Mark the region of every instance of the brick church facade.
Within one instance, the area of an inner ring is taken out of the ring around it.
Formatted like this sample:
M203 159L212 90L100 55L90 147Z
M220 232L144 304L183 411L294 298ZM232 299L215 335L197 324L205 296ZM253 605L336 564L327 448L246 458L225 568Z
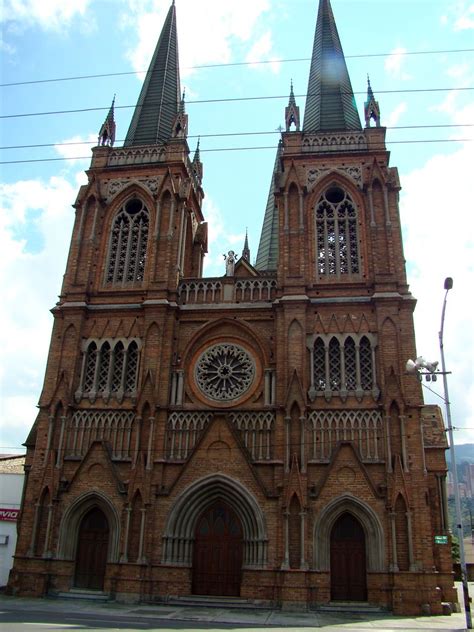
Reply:
M365 126L361 125L329 0L320 0L304 118L291 91L275 162L256 263L251 265L247 243L240 258L229 252L223 277L205 278L202 274L208 230L203 213L202 165L198 146L192 158L187 141L188 122L180 86L175 5L170 7L123 147L114 147L113 106L100 131L85 185L79 189L70 252L59 302L53 309L54 327L38 416L26 442L26 487L10 591L22 596L83 590L101 591L117 599L150 602L194 594L238 597L278 607L313 607L335 601L369 602L405 614L442 613L442 602L455 602L450 546L435 544L434 535L448 534L445 487L445 432L438 407L424 405L419 382L404 372L407 359L416 355L413 321L414 299L407 286L398 205L400 185L396 168L390 166L378 104L370 87L365 105Z

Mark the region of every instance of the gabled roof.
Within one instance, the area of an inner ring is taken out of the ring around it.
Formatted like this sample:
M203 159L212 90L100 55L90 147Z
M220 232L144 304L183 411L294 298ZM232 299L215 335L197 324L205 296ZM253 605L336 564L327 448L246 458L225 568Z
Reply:
M332 10L330 0L320 0L312 54L303 127L303 132L310 132L348 130L361 130L361 125L343 52Z
M173 1L168 13L144 82L141 91L125 141L124 146L147 145L151 144L166 143L171 137L174 120L178 113L181 97L176 18L176 9Z

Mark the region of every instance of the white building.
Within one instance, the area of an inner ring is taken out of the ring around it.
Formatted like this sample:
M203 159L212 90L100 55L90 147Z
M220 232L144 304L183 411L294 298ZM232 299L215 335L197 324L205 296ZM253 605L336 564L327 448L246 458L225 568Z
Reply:
M4 586L8 583L9 572L13 564L13 557L15 550L17 538L17 519L19 514L21 502L24 480L24 470L25 456L10 456L0 456L0 587Z

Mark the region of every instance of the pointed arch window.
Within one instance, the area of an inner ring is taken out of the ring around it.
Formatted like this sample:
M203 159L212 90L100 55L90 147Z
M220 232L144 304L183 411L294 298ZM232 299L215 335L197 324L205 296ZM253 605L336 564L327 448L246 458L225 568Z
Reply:
M107 401L111 396L120 402L124 396L135 397L137 390L139 359L139 341L133 339L129 341L121 341L114 342L109 340L97 341L85 341L80 385L75 394L76 401L80 401L83 397L87 397L93 403L98 396Z
M360 257L357 224L358 218L357 209L350 195L339 186L333 185L326 189L316 205L315 214L317 258L317 274L321 277L354 275L360 273Z
M106 279L106 284L123 285L142 283L144 276L149 227L149 212L141 200L137 198L132 198L125 203L116 216L113 223L111 234L107 264Z
M363 397L370 394L375 399L379 396L379 390L376 383L375 359L376 336L372 334L357 334L319 334L309 337L308 344L311 360L311 384L308 395L312 401L319 395L324 395L328 400L333 396L340 396L343 400L349 395L355 395L359 400Z

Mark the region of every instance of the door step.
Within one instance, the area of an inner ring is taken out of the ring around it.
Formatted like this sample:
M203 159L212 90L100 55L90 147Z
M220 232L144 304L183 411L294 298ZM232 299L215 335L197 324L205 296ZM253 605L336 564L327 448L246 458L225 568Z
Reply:
M354 613L374 614L388 612L385 609L367 602L344 602L331 602L327 604L317 606L316 610L323 612L331 612Z
M236 597L197 595L191 595L187 596L172 596L166 599L166 604L184 606L225 608L246 609L268 608L268 605L265 605L257 601L253 601Z
M67 592L52 592L48 595L51 597L64 599L85 600L93 601L98 602L105 602L110 600L109 594L102 591L96 590L78 589L74 588Z

